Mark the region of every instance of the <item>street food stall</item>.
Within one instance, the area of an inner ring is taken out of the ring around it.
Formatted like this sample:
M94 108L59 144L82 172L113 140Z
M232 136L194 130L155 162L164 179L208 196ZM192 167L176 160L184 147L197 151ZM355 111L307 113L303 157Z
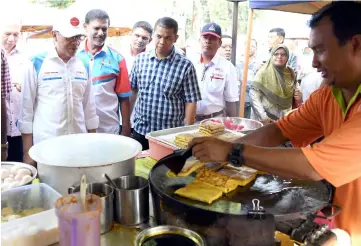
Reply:
M238 169L233 167L228 163L202 163L190 158L179 174L172 174L165 165L160 165L157 161L175 150L185 148L183 144L199 134L214 135L222 139L232 140L263 126L259 122L241 118L207 119L199 125L188 126L151 132L147 136L150 142L150 150L142 152L140 144L131 138L108 134L78 134L62 136L46 140L33 146L28 154L37 162L37 170L26 164L2 162L2 177L7 175L15 178L21 170L32 179L17 185L23 185L35 180L32 184L9 189L2 191L2 245L11 245L22 240L32 240L33 244L26 245L63 245L55 243L60 239L77 240L74 235L82 238L92 238L92 243L83 241L88 246L97 245L97 239L103 246L110 245L148 245L152 242L164 242L158 245L271 245L286 245L291 242L302 246L307 240L316 242L325 241L331 235L327 227L313 223L318 211L331 206L332 191L327 183L297 180L288 180L245 167ZM100 219L98 226L81 212L80 199L81 181L84 174L88 185L87 203L92 213L86 216ZM65 223L70 213L62 208L79 205L75 218L77 222ZM88 221L89 229L82 232L82 217ZM101 211L95 201L101 198ZM37 177L42 183L36 184Z
M1 162L2 192L1 206L2 212L2 245L24 245L31 246L51 245L72 246L78 245L95 246L134 245L138 246L155 245L174 245L197 246L228 245L232 246L305 245L309 243L322 245L335 235L324 225L320 225L314 222L318 211L333 207L337 212L341 209L331 204L332 196L332 188L325 182L320 182L286 179L245 167L237 168L228 163L203 163L191 158L186 163L180 173L172 173L167 166L156 162L176 150L182 150L192 138L201 135L212 136L226 140L238 138L262 126L260 122L241 118L208 119L197 125L161 130L146 134L150 144L150 150L141 152L141 144L130 138L108 134L81 134L67 135L45 140L33 146L29 152L30 157L37 162L37 169L26 164ZM48 37L51 29L50 25L39 28L31 27L27 30L41 31L33 35L34 38ZM323 219L330 219L338 213L325 215ZM250 39L252 27L250 23L248 33ZM115 36L122 31L114 28ZM248 78L245 70L243 80ZM249 16L252 24L252 9ZM241 91L245 94L245 85ZM246 47L249 51L249 40Z

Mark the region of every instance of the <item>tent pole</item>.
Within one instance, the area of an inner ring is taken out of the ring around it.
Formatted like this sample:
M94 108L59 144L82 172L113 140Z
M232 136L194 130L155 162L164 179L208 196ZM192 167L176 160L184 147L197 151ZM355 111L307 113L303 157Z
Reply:
M236 60L237 40L238 22L238 9L239 9L238 5L238 1L234 1L233 4L233 20L232 37L232 47L231 62L232 62L235 67L236 65Z
M254 10L250 8L249 11L248 17L247 36L245 48L244 57L244 66L243 70L242 83L240 97L240 111L239 113L240 117L244 117L244 109L246 93L247 82L249 61L250 46L252 34L253 24L253 18Z

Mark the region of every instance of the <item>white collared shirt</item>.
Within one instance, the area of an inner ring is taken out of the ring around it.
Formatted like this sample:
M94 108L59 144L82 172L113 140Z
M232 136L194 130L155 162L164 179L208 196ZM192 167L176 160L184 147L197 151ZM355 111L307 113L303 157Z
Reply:
M33 134L33 140L34 144L46 139L57 136L78 133L84 133L92 129L97 129L99 124L99 119L96 113L96 108L92 91L92 87L87 70L81 60L76 57L72 57L66 64L61 60L53 47L50 51L33 57L31 62L26 66L23 81L20 115L18 125L21 133L28 134ZM39 61L43 61L39 69Z
M201 101L197 103L197 115L207 115L219 112L225 109L225 102L235 102L239 101L239 89L237 77L237 72L235 66L230 62L226 59L217 54L215 55L210 63L206 65L201 62L201 56L200 54L191 59L196 69L197 73L198 81L202 99Z
M121 54L124 58L126 61L126 65L128 72L129 75L131 71L135 60L136 55L133 54L132 51L131 45L127 45L129 46L124 46L126 47L122 50L120 50Z
M311 94L319 88L321 84L323 79L321 75L321 73L317 72L317 69L313 69L312 71L304 75L303 79L302 79L300 88L302 93L302 101L304 102L309 98Z
M20 132L16 126L16 122L18 121L20 110L20 105L21 93L16 89L15 84L22 85L22 73L24 69L24 63L26 63L27 59L24 54L15 48L7 55L7 59L9 66L11 82L11 93L7 95L6 99L7 115L7 135L12 137L21 136Z

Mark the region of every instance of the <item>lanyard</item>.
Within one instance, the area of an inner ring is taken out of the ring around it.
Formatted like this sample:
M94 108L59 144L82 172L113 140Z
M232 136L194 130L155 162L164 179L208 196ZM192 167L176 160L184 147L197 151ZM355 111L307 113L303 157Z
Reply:
M204 65L203 71L201 79L202 83L205 79L206 72L211 65L209 63L208 65Z

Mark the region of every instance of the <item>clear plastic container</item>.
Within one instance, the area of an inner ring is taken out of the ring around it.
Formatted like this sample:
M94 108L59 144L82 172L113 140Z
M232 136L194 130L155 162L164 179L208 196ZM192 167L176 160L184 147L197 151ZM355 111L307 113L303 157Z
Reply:
M55 211L58 219L60 239L59 244L61 246L100 246L100 235L101 231L100 226L100 213L102 209L101 200L98 196L91 194L87 194L85 201L85 212L83 209L80 198L80 193L78 192L58 199L55 204Z
M61 195L49 186L43 183L38 184L33 184L12 189L1 193L1 208L11 208L16 212L36 208L43 208L45 211L7 222L1 224L1 246L45 246L58 242L59 237L57 219L55 214L54 203Z

